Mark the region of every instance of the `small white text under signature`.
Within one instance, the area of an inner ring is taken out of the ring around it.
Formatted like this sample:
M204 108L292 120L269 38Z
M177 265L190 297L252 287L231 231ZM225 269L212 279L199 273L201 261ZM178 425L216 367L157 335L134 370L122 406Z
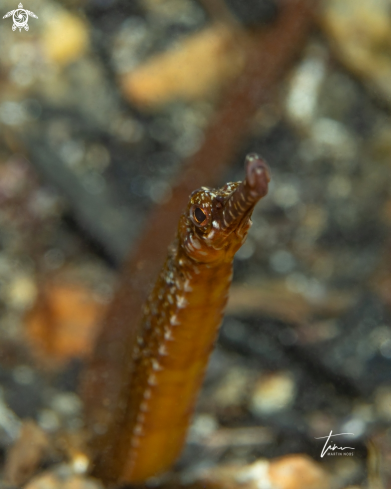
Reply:
M336 450L340 450L345 451L343 450L349 449L354 450L354 448L352 447L341 447L334 444L334 445L330 442L330 438L333 437L344 435L355 435L352 433L347 433L333 434L332 429L329 434L329 435L321 437L315 438L316 439L322 439L326 438L326 441L323 447L321 454L321 458L323 458L326 453L330 450L334 451Z

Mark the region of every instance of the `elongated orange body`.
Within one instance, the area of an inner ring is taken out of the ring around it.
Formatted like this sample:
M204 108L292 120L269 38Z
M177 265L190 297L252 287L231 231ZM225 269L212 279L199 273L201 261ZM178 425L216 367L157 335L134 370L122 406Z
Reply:
M140 482L169 468L179 454L184 442L191 415L223 314L232 276L232 264L234 255L246 238L251 222L250 217L256 202L266 194L269 180L269 172L266 164L257 155L252 154L246 158L246 178L244 182L230 183L216 190L203 187L192 194L187 208L180 218L177 237L169 251L167 260L145 305L137 343L132 352L132 373L130 382L126 387L125 405L118 406L118 411L127 415L115 418L102 438L97 437L99 452L95 461L94 473L105 481L126 482Z

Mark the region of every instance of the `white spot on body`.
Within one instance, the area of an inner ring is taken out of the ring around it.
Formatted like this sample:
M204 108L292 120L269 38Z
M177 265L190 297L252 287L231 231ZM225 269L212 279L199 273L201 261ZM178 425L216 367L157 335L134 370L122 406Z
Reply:
M201 248L201 245L198 239L195 239L193 234L191 234L190 237L191 244L192 244L194 248L199 249Z
M175 315L172 315L170 319L170 323L172 326L176 326L180 324L180 323L178 319L177 315L173 314Z
M156 359L153 359L152 362L152 368L154 371L158 371L162 370L162 367Z
M151 397L152 392L151 389L145 389L143 394L143 398L146 399L150 399Z
M177 278L176 277L175 284L177 289L181 289L183 285L182 281ZM173 292L174 294L174 289Z
M166 348L164 344L163 344L159 346L158 352L160 356L167 356L168 353Z
M144 412L148 412L149 408L148 410L148 405L147 401L143 401L142 403L141 401L140 407L141 408L139 408L141 412L146 413Z
M196 251L193 245L189 239L186 244L188 249L189 250L193 252L195 252Z
M186 306L188 303L185 297L183 296L177 296L177 307L181 309L186 307Z
M140 424L144 422L145 418L145 415L141 412L139 412L137 416L137 423L141 423Z
M217 221L213 221L213 222L212 224L215 229L220 229L220 226L218 222Z
M148 379L147 384L148 382L148 385L152 386L156 386L157 384L157 379L155 374L151 374Z
M167 341L171 341L173 340L172 333L170 329L167 329L164 334L164 339Z
M190 281L188 280L187 279L184 283L184 291L187 292L191 292L193 290L190 284Z

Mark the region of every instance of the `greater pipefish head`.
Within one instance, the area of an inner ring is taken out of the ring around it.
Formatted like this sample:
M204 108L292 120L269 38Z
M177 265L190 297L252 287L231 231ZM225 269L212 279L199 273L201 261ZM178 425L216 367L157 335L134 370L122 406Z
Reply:
M219 189L213 189L202 187L191 194L188 206L180 221L179 230L180 244L190 258L201 263L209 263L219 261L230 260L244 242L251 224L251 215L257 202L267 194L270 172L264 160L256 154L249 154L246 158L245 164L246 176L244 181L240 182L229 183Z

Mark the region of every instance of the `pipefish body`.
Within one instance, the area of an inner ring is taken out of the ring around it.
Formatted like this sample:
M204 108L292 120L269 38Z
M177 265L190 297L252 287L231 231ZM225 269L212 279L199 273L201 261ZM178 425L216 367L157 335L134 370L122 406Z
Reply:
M130 355L132 363L132 375L122 402L127 403L118 407L118 417L114 416L105 433L95 434L90 445L96 450L93 473L106 482L126 482L139 483L169 468L178 456L184 443L191 416L223 315L231 282L234 256L245 240L251 224L251 215L255 205L267 193L270 174L266 164L256 153L246 156L246 179L242 182L229 183L219 189L201 188L191 193L186 210L180 217L176 239L170 247L166 261L146 302L136 344Z

